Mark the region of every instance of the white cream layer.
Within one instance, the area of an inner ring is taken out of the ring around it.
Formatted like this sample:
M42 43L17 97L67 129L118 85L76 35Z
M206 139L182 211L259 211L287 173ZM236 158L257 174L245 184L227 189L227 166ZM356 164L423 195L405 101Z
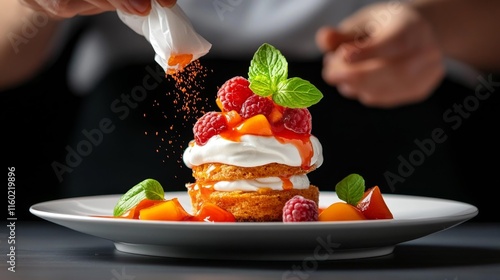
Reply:
M275 177L268 177L266 178L261 178L253 180L222 181L217 182L213 186L215 191L257 191L262 188L265 188L275 190L283 190L284 183L281 178ZM291 183L292 183L293 189L307 189L310 185L310 181L306 175L297 175L289 178Z
M193 140L184 152L183 156L183 160L186 166L190 168L207 163L219 163L244 167L254 167L274 163L285 164L291 166L302 166L303 160L297 148L292 143L281 143L275 137L269 136L243 135L238 142L228 140L217 135L208 140L206 144L202 146L196 145ZM312 144L313 154L310 165L316 165L317 168L321 166L323 162L322 145L316 137L311 135L310 140Z

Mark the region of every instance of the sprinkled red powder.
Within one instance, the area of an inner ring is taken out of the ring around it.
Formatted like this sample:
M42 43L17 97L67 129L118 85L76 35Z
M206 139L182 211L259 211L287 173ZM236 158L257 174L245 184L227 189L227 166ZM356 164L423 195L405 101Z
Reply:
M164 127L163 131L154 131L155 137L159 137L160 144L156 150L159 153L165 153L163 161L174 156L181 169L185 166L182 161L182 154L188 143L186 137L192 138L192 128L197 119L205 113L206 104L208 104L208 99L205 94L204 79L210 71L201 64L199 60L195 60L177 72L166 75L167 82L174 85L162 98L155 99L152 106L161 110L162 122ZM164 99L169 101L159 101Z

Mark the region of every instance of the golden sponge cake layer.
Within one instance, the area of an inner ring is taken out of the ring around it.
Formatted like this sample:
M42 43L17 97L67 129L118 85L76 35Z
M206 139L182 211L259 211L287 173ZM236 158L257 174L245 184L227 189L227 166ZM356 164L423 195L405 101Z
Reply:
M213 203L233 214L238 222L271 222L282 221L282 209L287 201L296 195L300 195L306 198L315 201L318 205L319 199L319 190L315 185L310 185L308 189L273 190L267 189L262 189L256 192L230 191L214 191L208 194L201 191L193 191L189 192L191 198L193 210L196 212L201 205L205 202Z
M211 163L192 167L192 174L196 181L224 181L247 180L270 177L289 177L295 175L301 175L306 174L314 170L316 167L315 165L311 166L307 169L303 169L302 167L296 167L273 163L261 166L253 167L244 167L215 163Z

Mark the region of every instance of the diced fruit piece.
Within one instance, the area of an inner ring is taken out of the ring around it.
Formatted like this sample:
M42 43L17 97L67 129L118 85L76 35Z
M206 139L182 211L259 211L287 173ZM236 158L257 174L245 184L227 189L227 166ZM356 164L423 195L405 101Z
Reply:
M236 76L226 81L219 89L217 93L217 97L219 100L222 106L221 110L225 111L229 111L234 110L240 112L242 105L246 99L254 94L249 87L249 81L245 78L241 76Z
M230 110L232 111L227 112L224 114L227 120L228 125L229 127L233 127L243 121L243 119L240 115L239 113L234 110Z
M215 204L206 202L201 207L197 212L192 218L191 220L194 221L217 222L235 222L236 220L233 214L221 208Z
M217 106L220 110L220 111L224 111L224 109L222 103L219 98L216 98L216 102Z
M273 135L270 124L269 123L265 116L261 115L256 115L242 122L236 129L240 134L251 134L256 135L271 136Z
M267 117L270 123L273 124L282 121L284 108L280 106L275 104L275 106L273 106L273 108L271 112Z
M154 220L177 221L183 221L188 219L192 216L187 213L183 207L179 202L177 198L172 199L163 201L163 202L141 210L140 211L139 220Z
M318 221L318 208L317 204L313 200L307 199L300 195L296 195L290 199L286 202L283 208L283 222L299 222L314 221Z
M319 215L319 221L345 221L362 220L366 220L366 218L359 209L352 205L348 204L344 202L335 202L322 211Z
M366 218L371 219L393 219L393 215L386 204L384 199L378 186L375 186L365 191L363 197L359 203L357 204L357 208L363 213Z
M285 108L283 115L283 121L285 128L286 128L296 133L303 134L307 133L310 134L312 129L312 116L307 108Z
M220 112L211 111L213 112L208 112L198 119L193 128L193 131L196 144L201 146L205 144L212 137L219 134L228 128L228 123L226 117Z
M147 208L160 203L164 202L164 200L157 200L143 199L134 207L128 212L124 215L121 217L131 219L137 219L139 218L140 210Z
M240 112L241 116L245 118L249 118L256 115L261 114L267 117L273 109L275 103L271 99L264 97L256 95L251 95L253 96L248 97L242 105Z

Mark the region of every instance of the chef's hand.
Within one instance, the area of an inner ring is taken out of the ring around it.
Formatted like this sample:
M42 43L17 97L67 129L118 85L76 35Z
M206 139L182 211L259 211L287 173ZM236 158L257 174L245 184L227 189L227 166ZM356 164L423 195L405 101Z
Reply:
M24 5L29 7L34 10L41 11L46 13L54 18L69 18L78 15L90 15L97 14L108 11L114 11L118 9L131 14L143 15L147 15L151 8L151 0L20 0ZM172 7L176 2L176 0L157 0L160 5L166 7Z
M324 52L323 78L329 84L336 87L341 94L347 98L355 99L366 106L384 108L396 107L423 101L429 97L440 82L444 76L443 56L433 32L432 27L424 18L409 5L393 1L386 3L374 4L363 8L343 21L338 28L324 27L319 30L316 35L317 46Z

